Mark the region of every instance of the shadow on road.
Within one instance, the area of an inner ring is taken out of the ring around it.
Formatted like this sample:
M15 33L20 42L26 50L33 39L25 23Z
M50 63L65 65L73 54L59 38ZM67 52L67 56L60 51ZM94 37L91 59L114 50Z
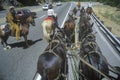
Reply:
M41 38L39 39L34 41L30 40L28 40L29 47L28 47L26 46L24 41L15 43L9 44L12 48L19 47L23 47L23 49L24 49L28 48L33 45L39 41L40 41L44 40Z

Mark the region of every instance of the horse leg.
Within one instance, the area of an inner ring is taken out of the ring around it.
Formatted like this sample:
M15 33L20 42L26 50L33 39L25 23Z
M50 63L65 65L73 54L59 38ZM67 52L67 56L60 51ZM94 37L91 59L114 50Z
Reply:
M33 19L32 23L31 21L32 26L35 26L35 20Z
M27 39L27 35L22 36L24 37L25 42L25 46L28 47L29 47L28 40Z
M7 40L9 36L6 36L1 38L1 43L4 49L4 50L11 49L11 47L12 46L8 45Z
M1 43L4 49L5 50L6 50L6 46L3 40L1 40Z

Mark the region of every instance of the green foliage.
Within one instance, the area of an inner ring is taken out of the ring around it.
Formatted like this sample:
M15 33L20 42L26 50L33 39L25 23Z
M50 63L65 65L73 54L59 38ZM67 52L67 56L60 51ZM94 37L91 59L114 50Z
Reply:
M23 4L24 5L31 6L32 5L36 5L37 1L36 3L36 0L16 0L19 2Z

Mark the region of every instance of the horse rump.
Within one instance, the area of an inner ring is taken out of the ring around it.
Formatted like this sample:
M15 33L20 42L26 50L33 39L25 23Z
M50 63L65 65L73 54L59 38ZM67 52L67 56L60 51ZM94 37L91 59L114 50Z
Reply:
M62 59L58 56L54 55L53 53L47 52L48 53L44 53L41 55L40 56L38 60L37 67L37 72L42 76L42 80L53 80L58 78L61 72L62 64Z

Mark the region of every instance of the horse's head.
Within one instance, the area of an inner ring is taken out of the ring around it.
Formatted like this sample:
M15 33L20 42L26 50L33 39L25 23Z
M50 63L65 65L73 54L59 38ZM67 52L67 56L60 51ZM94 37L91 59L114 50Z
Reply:
M26 23L31 23L32 26L35 26L35 21L32 15L29 15L26 20Z
M91 14L92 12L92 8L91 7L87 7L86 12L87 14Z
M74 15L76 15L77 11L76 7L74 7L72 11Z
M81 13L85 13L85 10L83 6L80 11Z
M68 14L69 16L68 20L73 21L73 22L78 18L73 14Z

